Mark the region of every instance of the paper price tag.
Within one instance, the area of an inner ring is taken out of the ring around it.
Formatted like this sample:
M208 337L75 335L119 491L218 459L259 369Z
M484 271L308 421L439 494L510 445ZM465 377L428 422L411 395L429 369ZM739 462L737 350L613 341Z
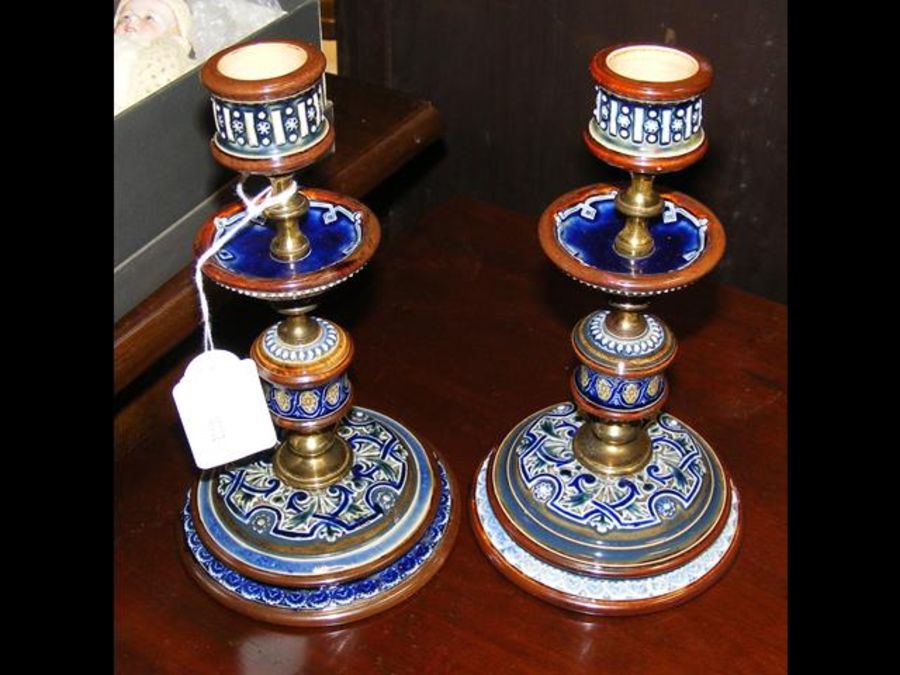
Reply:
M203 353L190 362L182 378L173 389L173 397L196 464L200 469L207 469L234 461L272 447L277 443L277 438L254 362L249 359L241 359L225 350L211 350Z

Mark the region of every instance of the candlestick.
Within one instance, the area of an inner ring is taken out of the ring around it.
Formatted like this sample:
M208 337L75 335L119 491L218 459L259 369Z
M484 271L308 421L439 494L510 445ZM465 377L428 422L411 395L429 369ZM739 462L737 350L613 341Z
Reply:
M544 408L519 423L488 456L477 470L470 509L477 541L499 570L523 589L561 607L591 614L630 614L658 610L683 602L705 589L723 574L737 553L741 527L739 496L727 471L708 443L688 425L662 410L670 391L665 372L677 353L676 339L662 319L646 311L652 297L688 286L712 270L723 254L726 235L717 217L702 204L678 192L655 189L655 176L691 165L702 157L708 144L702 124L702 97L712 81L712 68L702 55L659 45L623 45L600 50L589 65L596 85L593 113L583 137L589 149L603 161L632 173L628 186L597 184L571 191L550 203L538 222L541 248L568 276L611 295L610 308L594 312L577 323L570 340L578 362L569 381L573 400Z
M284 318L261 333L249 350L263 383L267 404L282 437L275 449L202 474L188 498L182 516L185 547L182 552L188 571L216 600L251 617L275 623L304 626L346 623L388 609L410 596L433 576L448 556L458 528L459 502L455 480L444 460L394 417L353 405L354 393L348 374L354 351L350 335L334 322L311 315L319 296L356 274L372 257L381 236L376 216L359 201L323 189L304 188L283 205L273 207L230 241L203 267L203 274L234 292L269 301ZM211 142L212 156L232 170L269 177L276 193L290 188L294 172L320 159L332 146L335 133L325 116L324 56L310 44L286 40L233 46L212 57L202 69L202 80L211 93L216 132ZM199 256L242 218L242 204L228 207L201 228L193 246Z

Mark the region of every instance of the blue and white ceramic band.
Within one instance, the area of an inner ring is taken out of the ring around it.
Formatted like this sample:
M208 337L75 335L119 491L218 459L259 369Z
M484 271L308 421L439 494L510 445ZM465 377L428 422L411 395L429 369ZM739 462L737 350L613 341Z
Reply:
M595 601L636 601L662 597L680 591L713 571L723 560L735 542L739 518L739 500L737 491L732 487L732 498L725 526L714 542L703 553L681 566L664 573L637 578L602 578L563 569L545 562L514 542L498 521L489 501L486 489L486 460L478 472L476 480L475 499L477 517L492 547L504 561L525 576L545 586L568 595Z
M325 99L322 80L299 94L286 99L248 103L232 101L215 96L211 97L216 130L214 142L224 152L230 155L251 159L258 159L293 154L313 146L323 138L328 130L328 122L325 116Z
M197 487L197 511L201 525L218 550L226 553L228 558L260 572L283 574L295 580L327 573L345 573L370 566L396 550L411 545L430 511L434 490L450 490L446 484L438 487L425 449L413 435L398 422L372 410L356 407L343 421L338 432L353 450L354 464L352 471L329 488L317 491L294 489L277 479L269 458L240 462L204 474ZM343 542L357 534L368 534L364 545L345 546ZM320 551L323 541L334 545Z
M449 482L443 466L438 463L441 491L437 513L419 540L398 559L386 567L360 579L305 588L284 587L260 582L249 578L230 568L214 557L204 545L198 534L187 504L183 510L182 521L187 545L192 557L211 581L223 590L232 593L243 600L263 606L300 613L328 612L340 608L353 608L378 599L417 574L442 544L450 520L452 500Z
M626 378L609 375L590 368L582 364L577 367L575 373L575 384L579 393L593 406L607 411L634 413L650 407L664 394L666 386L665 375L657 374L644 378Z
M662 157L683 155L699 147L704 140L702 102L702 97L698 96L677 102L662 102L657 104L625 99L595 84L595 103L588 131L594 140L608 148L627 155Z

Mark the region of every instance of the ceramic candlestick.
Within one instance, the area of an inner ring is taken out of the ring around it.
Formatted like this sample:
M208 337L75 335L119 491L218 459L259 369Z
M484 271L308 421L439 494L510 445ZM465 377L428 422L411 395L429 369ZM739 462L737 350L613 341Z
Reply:
M331 321L310 315L318 296L357 273L372 257L381 236L377 218L364 204L327 190L304 188L283 205L271 208L230 241L203 268L204 275L235 292L269 301L284 318L261 333L251 348L270 412L282 438L275 449L202 474L186 502L182 516L184 540L183 557L192 576L221 603L255 618L276 623L305 626L338 624L363 618L398 604L427 582L445 561L458 528L459 502L455 481L444 460L397 420L373 410L353 406L353 388L347 373L354 353L350 334ZM268 176L276 193L291 185L294 172L318 160L330 150L335 134L325 116L324 57L314 46L292 40L236 45L213 56L202 69L202 82L210 90L216 131L210 145L216 161L238 172ZM236 203L205 224L195 238L194 251L199 256L241 219L245 206Z
M539 238L544 251L567 275L611 295L610 308L592 313L576 324L571 340L577 360L570 382L572 401L546 407L521 421L477 469L469 511L479 544L502 573L526 590L551 603L588 614L631 614L658 610L685 601L708 587L725 571L736 555L741 527L739 496L723 464L705 440L685 423L662 411L670 389L664 373L678 349L675 337L662 319L646 312L650 298L692 284L711 270L721 258L725 244L724 230L712 211L682 193L654 190L654 176L686 167L701 158L708 146L702 123L702 96L712 81L711 65L698 54L656 45L623 45L600 50L589 65L596 84L595 106L583 140L597 157L632 174L627 187L600 184L577 189L554 200L539 219Z

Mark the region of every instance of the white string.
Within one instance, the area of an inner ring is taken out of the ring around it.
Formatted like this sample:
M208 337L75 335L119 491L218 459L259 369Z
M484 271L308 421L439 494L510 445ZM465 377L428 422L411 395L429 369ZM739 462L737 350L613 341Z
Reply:
M244 216L230 230L214 242L197 260L194 273L194 279L199 297L204 328L204 351L209 351L214 349L211 331L211 322L208 301L203 289L203 276L201 271L204 264L219 251L249 223L271 206L284 203L299 190L295 180L282 192L272 195L272 186L269 186L252 198L246 198L242 181L236 186L236 191L245 206ZM214 222L217 230L223 229L225 219L217 217Z

